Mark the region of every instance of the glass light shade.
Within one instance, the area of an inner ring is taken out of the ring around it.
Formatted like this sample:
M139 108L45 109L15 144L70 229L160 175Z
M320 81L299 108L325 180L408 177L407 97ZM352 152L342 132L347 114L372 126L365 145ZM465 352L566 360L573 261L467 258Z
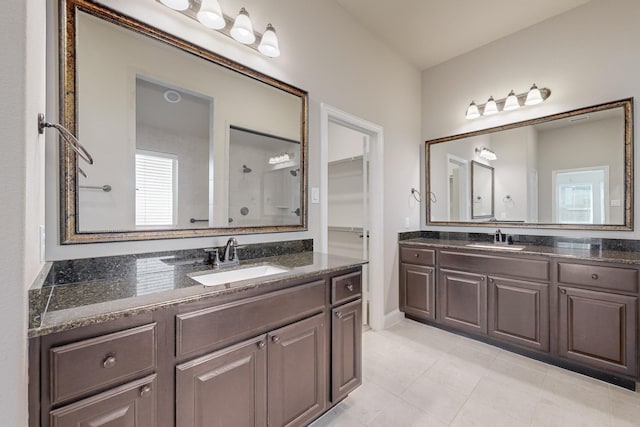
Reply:
M248 13L245 8L242 8L239 13L235 20L234 24L230 32L231 36L236 40L241 43L246 44L251 44L255 42L255 36L250 18Z
M497 105L493 97L491 96L485 105L483 115L488 116L486 115L491 115L495 114L499 112Z
M218 30L224 28L226 24L224 17L222 13L221 8L217 0L202 0L201 7L197 14L197 20L205 26L209 28Z
M540 103L543 102L543 99L540 91L537 86L534 83L527 95L525 102L525 105L529 106L531 105L535 105Z
M479 149L476 149L476 151L481 158L488 160L495 160L497 159L497 155L491 150L484 147L483 147Z
M166 6L175 10L179 10L180 11L188 9L190 5L188 0L160 0L162 4L166 5Z
M513 90L511 90L505 101L505 104L503 108L504 111L511 111L520 108L520 105L518 99Z
M472 101L469 106L466 112L466 118L469 119L474 119L480 117L480 114L477 105Z
M268 24L264 33L261 40L258 50L264 55L268 57L276 57L280 56L280 53L278 39L274 27L270 24Z

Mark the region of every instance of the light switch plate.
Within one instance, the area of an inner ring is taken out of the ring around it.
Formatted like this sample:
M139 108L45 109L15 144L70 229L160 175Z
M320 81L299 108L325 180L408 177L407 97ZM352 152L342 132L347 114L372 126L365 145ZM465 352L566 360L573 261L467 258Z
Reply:
M311 190L311 203L317 204L320 203L320 189L317 187L312 187Z

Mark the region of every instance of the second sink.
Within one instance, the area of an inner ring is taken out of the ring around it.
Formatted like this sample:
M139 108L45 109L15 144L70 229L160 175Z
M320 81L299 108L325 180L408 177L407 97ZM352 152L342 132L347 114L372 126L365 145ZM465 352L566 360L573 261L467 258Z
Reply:
M192 278L205 286L215 286L240 281L264 277L282 273L289 271L288 269L282 267L269 264L263 264L228 270L223 270L196 276L192 276Z

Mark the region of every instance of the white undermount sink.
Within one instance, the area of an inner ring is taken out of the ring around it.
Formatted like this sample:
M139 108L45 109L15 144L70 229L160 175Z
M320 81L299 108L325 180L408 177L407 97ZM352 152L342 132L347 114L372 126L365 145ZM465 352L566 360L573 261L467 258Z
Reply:
M510 245L506 246L489 244L468 244L465 246L470 247L488 249L504 250L509 251L520 251L524 249L526 247L522 246L518 246Z
M250 266L229 270L222 270L207 274L195 276L192 276L192 278L205 286L214 286L241 281L269 276L282 273L289 271L288 269L270 264L263 264L265 265Z

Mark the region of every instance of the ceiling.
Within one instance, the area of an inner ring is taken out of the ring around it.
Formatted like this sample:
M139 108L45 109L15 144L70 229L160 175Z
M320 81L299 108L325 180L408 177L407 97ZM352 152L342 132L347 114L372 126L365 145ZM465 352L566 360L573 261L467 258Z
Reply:
M395 0L391 1L353 0L335 0L359 22L380 38L388 45L422 70L431 67L513 33L589 2L590 0L486 0L479 1L469 0Z

